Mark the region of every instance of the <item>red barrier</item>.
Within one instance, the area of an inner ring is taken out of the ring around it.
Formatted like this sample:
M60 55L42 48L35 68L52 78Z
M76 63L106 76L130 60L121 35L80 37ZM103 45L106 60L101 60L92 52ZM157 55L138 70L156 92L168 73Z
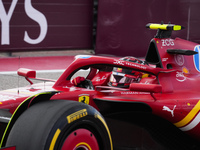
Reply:
M161 23L162 20L166 23L170 22L174 24L182 25L186 27L185 29L181 31L173 32L173 37L178 37L196 42L200 42L200 34L199 25L200 27L199 13L200 1L182 0L153 0L143 0L139 1L129 0L99 0L98 11L98 19L96 49L96 54L108 54L122 56L131 56L144 57L146 53L151 39L156 33L156 31L150 31L144 27L148 23Z
M32 50L57 49L91 49L93 44L92 45L93 19L93 0L66 0L42 0L44 1L37 0L33 1L29 0L20 0L4 1L0 0L0 18L1 22L0 39L0 51L21 51L23 50L28 51Z
M198 28L200 25L198 9L200 5L200 1L182 0L170 1L162 0L156 0L152 1L146 0L139 1L127 0L77 0L37 0L33 1L29 0L20 0L4 1L0 0L0 18L1 22L0 39L0 51L19 51L42 50L73 49L93 49L93 41L96 41L96 46L95 50L96 54L108 54L120 56L128 56L144 57L148 48L150 39L156 34L156 31L150 31L144 27L148 23L161 23L163 20L165 24L169 22L182 25L186 27L186 29L182 31L173 33L173 37L178 37L196 42L200 42L200 31ZM94 30L97 26L97 31Z

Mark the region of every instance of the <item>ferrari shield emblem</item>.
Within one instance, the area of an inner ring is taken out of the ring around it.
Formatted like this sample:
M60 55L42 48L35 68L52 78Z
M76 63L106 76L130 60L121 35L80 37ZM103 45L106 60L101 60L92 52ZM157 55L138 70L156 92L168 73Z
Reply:
M80 102L87 104L89 104L89 95L78 95L80 96L78 100Z

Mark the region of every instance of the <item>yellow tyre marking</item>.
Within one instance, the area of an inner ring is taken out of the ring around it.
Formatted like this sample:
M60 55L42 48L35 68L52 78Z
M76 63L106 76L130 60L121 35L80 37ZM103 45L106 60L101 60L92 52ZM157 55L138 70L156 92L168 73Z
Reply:
M92 150L90 146L88 146L90 145L84 142L82 142L78 144L77 143L76 148L82 145L85 146L90 150Z
M51 142L49 150L53 150L58 137L61 131L60 129L57 129L56 133L55 133Z
M108 133L110 141L111 146L111 150L113 150L113 147L111 135L108 127L106 123L102 117L98 114L94 115L97 117L95 118L98 118L104 125Z

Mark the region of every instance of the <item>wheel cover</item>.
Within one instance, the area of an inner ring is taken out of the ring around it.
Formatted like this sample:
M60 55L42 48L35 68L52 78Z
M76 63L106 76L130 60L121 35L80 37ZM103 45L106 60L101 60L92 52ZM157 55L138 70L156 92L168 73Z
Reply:
M61 150L99 150L99 146L96 138L92 132L86 129L78 129L70 133L67 137L64 142Z

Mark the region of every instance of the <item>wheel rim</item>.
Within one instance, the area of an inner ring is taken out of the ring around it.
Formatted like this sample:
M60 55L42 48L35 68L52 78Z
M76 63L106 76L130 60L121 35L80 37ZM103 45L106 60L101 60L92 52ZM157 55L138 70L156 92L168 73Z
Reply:
M96 149L94 150L99 150L99 146L96 138L94 134L90 131L86 129L78 129L70 133L67 137L64 142L61 150L91 150Z

